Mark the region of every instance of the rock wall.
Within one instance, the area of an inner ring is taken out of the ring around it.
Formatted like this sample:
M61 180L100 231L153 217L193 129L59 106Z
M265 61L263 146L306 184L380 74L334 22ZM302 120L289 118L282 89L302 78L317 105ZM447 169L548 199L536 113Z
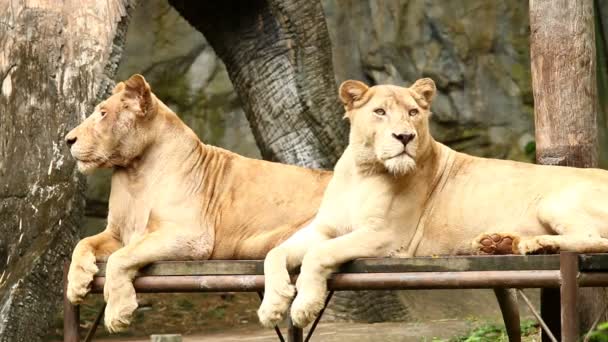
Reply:
M388 83L408 85L420 77L434 78L439 91L433 107L432 129L436 138L458 150L476 155L530 161L533 157L533 102L530 73L528 9L526 2L496 2L473 0L453 2L443 1L412 1L408 0L380 1L373 0L361 1L323 0L333 45L334 67L338 82L351 78L365 80L369 83Z

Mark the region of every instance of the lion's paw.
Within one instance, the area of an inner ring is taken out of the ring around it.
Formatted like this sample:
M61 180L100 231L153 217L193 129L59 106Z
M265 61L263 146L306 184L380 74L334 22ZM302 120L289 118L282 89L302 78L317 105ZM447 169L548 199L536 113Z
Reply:
M133 312L137 309L138 305L135 294L126 296L121 296L121 298L116 298L115 293L110 293L110 299L106 307L104 317L104 323L107 329L110 333L114 333L123 331L128 327L132 320Z
M131 322L133 312L137 309L138 305L137 300L136 293L132 283L124 274L116 272L111 269L106 269L106 282L104 288L104 294L106 299L107 305L105 310L104 323L108 331L112 333L125 330Z
M499 255L510 254L518 253L517 246L519 241L519 237L513 234L507 233L483 233L474 239L472 245L473 251L479 254Z
M268 291L266 292L261 305L257 312L260 323L264 326L270 328L275 326L283 320L284 315L287 311L292 298L295 294L295 287L288 283L282 286L280 290Z
M560 244L555 240L550 238L546 238L542 236L535 237L523 240L517 246L519 253L526 255L527 254L555 254L560 252Z
M324 298L321 296L312 296L304 294L298 294L295 299L292 305L290 315L291 313L291 318L295 326L302 328L306 327L309 324L317 317L324 306Z
M68 276L68 283L66 296L71 303L76 305L81 303L90 290L94 275L98 272L98 268L95 263L95 258L92 254L91 256L85 257L78 259L74 259L70 265Z
M260 322L264 327L271 328L275 326L283 320L285 313L289 307L289 301L287 304L281 303L269 304L263 303L260 307L257 312L258 316Z

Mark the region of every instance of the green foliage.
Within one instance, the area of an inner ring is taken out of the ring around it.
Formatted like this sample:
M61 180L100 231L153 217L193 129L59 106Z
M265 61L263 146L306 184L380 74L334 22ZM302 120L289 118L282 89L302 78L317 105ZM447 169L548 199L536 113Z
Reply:
M537 333L540 327L538 322L534 320L526 320L522 322L521 322L520 326L522 335L525 336L533 335Z
M181 311L182 310L189 311L194 309L194 304L188 300L182 298L177 301L177 305Z
M508 341L504 328L498 325L492 324L481 326L475 329L467 336L460 337L453 340L455 342L473 342Z
M596 328L590 335L589 341L592 342L608 342L608 322L604 322L600 324L596 327Z
M223 318L225 315L225 311L226 307L224 306L219 306L211 310L211 315L216 318L219 319Z
M507 342L508 338L504 326L495 324L485 324L474 329L466 336L457 337L451 340L451 342ZM538 322L531 320L526 320L521 323L521 328L522 336L530 336L538 333Z
M524 148L524 151L527 157L532 159L533 160L534 160L536 151L535 152L536 148L535 141L530 141L532 142L527 143Z

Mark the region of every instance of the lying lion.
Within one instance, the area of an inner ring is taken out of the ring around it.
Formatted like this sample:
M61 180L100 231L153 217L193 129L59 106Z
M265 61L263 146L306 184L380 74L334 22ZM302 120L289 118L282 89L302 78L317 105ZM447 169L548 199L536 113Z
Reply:
M340 96L351 124L349 145L335 167L335 173L326 190L318 213L311 224L269 252L264 264L266 279L264 300L258 312L261 323L271 327L281 319L295 293L286 270L302 265L296 284L297 295L291 307L291 318L298 327L304 327L316 317L323 306L327 279L338 265L357 258L398 255L407 257L446 254L468 254L541 253L568 250L582 252L608 252L608 178L608 171L537 165L500 160L479 158L456 152L434 140L429 132L430 106L436 91L434 81L424 77L408 88L386 85L369 87L359 81L345 81L340 88Z
M270 249L290 236L314 217L332 173L246 158L224 150L201 143L193 131L153 94L143 76L136 75L117 85L112 96L99 104L88 118L66 136L66 141L81 172L90 172L97 168L113 168L107 228L101 233L81 240L75 248L68 276L67 298L74 304L80 303L88 292L94 275L98 271L95 262L108 256L104 294L107 305L105 312L105 324L111 333L125 328L129 323L137 303L132 281L138 269L149 263L160 260L217 259L262 259Z

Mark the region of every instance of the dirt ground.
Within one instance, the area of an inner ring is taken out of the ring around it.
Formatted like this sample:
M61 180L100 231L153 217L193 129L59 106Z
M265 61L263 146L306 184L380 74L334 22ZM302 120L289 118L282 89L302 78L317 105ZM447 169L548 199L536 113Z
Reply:
M440 320L417 323L397 322L368 324L364 323L322 323L316 329L311 341L334 342L413 342L424 341L432 342L455 341L494 342L507 341L505 335L486 335L480 338L470 337L465 337L478 323L455 320ZM227 332L203 333L182 336L182 342L230 342L234 341L247 342L274 342L279 341L272 330L255 327L246 328L242 327ZM106 342L150 342L150 337L112 338L107 337L98 340ZM523 342L535 342L541 340L536 334L532 336L525 336Z

